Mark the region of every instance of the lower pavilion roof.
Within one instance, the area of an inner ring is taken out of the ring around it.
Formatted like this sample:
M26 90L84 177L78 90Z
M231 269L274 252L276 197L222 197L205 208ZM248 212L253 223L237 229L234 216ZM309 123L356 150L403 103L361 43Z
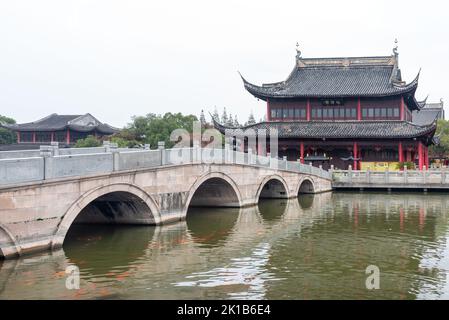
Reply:
M214 120L214 125L220 132L224 134L226 129L243 130L253 129L254 130L265 130L268 136L270 129L277 129L279 139L280 138L334 139L381 139L426 138L429 142L432 138L436 129L436 122L426 125L420 126L407 121L282 121L262 122L240 128L224 126Z
M84 115L64 115L52 114L39 120L33 122L20 124L8 124L0 125L11 130L20 132L58 131L69 129L80 132L91 132L95 131L104 134L112 134L116 133L120 130L105 123L100 122L89 113Z

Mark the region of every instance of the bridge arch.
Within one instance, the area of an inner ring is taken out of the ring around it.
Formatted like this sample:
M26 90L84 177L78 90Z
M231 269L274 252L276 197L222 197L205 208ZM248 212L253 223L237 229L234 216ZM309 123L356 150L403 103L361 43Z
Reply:
M183 212L183 217L186 217L188 209L191 205L196 206L211 206L234 207L241 207L243 203L240 191L234 180L229 176L220 172L209 172L196 180L189 190L185 206ZM201 193L201 197L197 195Z
M93 223L103 223L107 221L105 217L99 219L94 217L94 213L110 201L118 202L119 206L113 205L109 205L110 213L116 214L115 210L120 210L120 206L124 204L129 210L128 214L121 214L110 217L110 222L121 224L159 224L161 220L160 214L156 203L153 199L146 191L139 187L128 183L119 183L115 184L97 187L85 193L74 202L62 217L57 230L51 244L52 249L62 246L65 238L70 227L81 214L87 214ZM91 208L88 206L97 201L101 202L99 206L95 205ZM84 219L80 217L82 222L88 222ZM137 215L131 217L130 212ZM82 212L85 208L88 212Z
M11 233L4 225L0 224L0 259L21 254L21 251L19 246L18 246L14 236Z
M299 181L298 187L297 190L297 194L312 194L316 192L314 181L310 178L307 177Z
M257 205L260 198L290 198L288 186L286 182L281 176L277 175L271 175L265 177L259 184L255 199Z

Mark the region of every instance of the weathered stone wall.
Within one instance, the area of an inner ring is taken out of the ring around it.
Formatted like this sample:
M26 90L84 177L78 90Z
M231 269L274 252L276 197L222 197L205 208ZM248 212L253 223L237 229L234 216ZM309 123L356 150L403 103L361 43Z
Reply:
M0 178L1 184L12 184L21 182L25 180L28 181L38 181L44 179L44 158L40 157L33 157L35 158L12 159L2 159L2 166L0 166Z

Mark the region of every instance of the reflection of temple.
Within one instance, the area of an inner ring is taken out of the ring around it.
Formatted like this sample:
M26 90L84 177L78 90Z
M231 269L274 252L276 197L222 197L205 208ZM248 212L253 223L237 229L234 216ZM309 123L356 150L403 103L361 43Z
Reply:
M414 161L420 169L428 165L428 146L432 144L436 126L435 118L425 124L419 125L412 123L412 112L419 111L423 104L415 99L419 74L411 83L406 83L402 78L398 63L398 54L396 48L392 56L382 56L331 58L303 58L298 50L295 66L285 81L257 86L243 79L245 89L258 99L266 101L266 121L246 126L241 129L266 130L276 129L279 137L279 156L287 156L288 160L297 160L317 166L321 165L326 169L333 165L339 169L347 169L350 165L355 169L373 168L389 166L391 170L397 170L397 162ZM225 129L232 129L215 122L215 126L224 133ZM259 142L258 154L265 153Z
M288 255L290 262L284 268L295 275L295 282L289 286L275 282L270 285L282 285L283 296L279 297L280 289L273 288L273 297L268 293L266 298L301 299L415 299L418 293L435 287L435 283L446 283L444 272L426 264L427 256L437 257L442 253L435 250L435 242L446 238L448 223L445 213L449 207L449 201L439 195L395 194L390 195L370 193L357 194L351 193L333 193L328 202L321 203L320 216L315 209L304 211L303 216L313 217L313 223L302 226L300 241L291 241L275 247L271 254L271 264L276 265ZM365 268L370 265L377 265L381 271L381 290L368 291L365 287ZM276 277L282 278L288 276L281 271L276 271ZM442 251L445 247L437 249Z

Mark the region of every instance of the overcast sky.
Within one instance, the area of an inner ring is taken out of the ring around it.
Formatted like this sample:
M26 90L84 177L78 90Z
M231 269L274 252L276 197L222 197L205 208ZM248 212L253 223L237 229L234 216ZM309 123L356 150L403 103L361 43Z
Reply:
M391 55L395 37L399 42L399 62L405 81L411 81L422 67L417 99L422 99L429 94L429 100L436 101L446 97L446 111L449 104L449 85L447 79L449 64L449 7L445 1L298 1L194 1L145 1L45 0L15 1L0 0L0 114L11 116L19 122L30 122L54 112L61 114L81 114L90 112L100 120L119 127L126 125L132 116L150 113L181 112L199 115L201 109L212 112L216 105L220 112L224 106L243 123L252 109L257 120L265 113L265 102L257 100L244 90L238 70L250 81L257 84L284 80L293 67L295 59L295 45L298 40L304 57Z

